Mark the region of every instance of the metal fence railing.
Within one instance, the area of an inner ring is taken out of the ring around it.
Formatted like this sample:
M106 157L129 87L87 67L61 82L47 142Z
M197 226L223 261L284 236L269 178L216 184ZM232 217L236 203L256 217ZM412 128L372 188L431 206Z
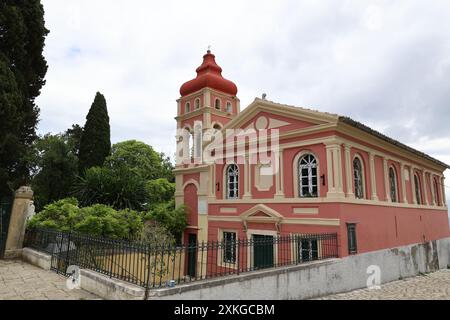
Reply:
M229 237L224 240L180 245L166 244L156 245L97 237L71 232L63 232L39 229L27 230L25 241L25 246L47 253L52 256L51 268L57 272L68 276L66 270L71 265L101 273L109 277L118 279L144 287L148 289L166 287L193 281L203 280L269 268L301 264L312 261L334 258L338 257L337 234L304 234L280 236L275 237L269 236L252 237L248 239L234 239Z

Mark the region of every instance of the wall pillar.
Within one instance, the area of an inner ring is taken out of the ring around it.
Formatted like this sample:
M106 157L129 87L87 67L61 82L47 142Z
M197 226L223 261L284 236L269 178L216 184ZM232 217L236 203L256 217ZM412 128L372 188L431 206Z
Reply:
M327 198L344 198L345 196L343 189L342 164L341 147L339 144L335 143L326 146L327 158L328 182L328 189Z
M371 183L372 196L372 200L377 201L378 201L377 190L376 180L375 163L374 155L373 153L369 153L370 177Z
M436 192L438 192L438 190L435 190L434 185L434 180L433 175L430 171L430 181L431 199L431 203L433 206L437 206L439 204L436 201L437 195L436 197Z
M248 155L245 155L244 170L244 192L243 199L251 199L251 167Z
M425 169L422 169L422 179L423 191L424 205L429 205L428 196L427 184L426 179Z
M34 211L33 200L33 190L29 187L24 186L15 191L15 197L12 208L5 250L4 258L16 258L21 256L21 249L22 251L27 219Z
M408 203L407 199L406 186L405 170L405 166L403 162L400 165L401 175L400 173L402 187L403 201L404 203Z
M345 162L346 179L347 197L350 198L354 198L353 185L353 180L351 154L351 148L350 146L346 144L345 147Z
M441 179L440 178L441 183L442 193L442 198L443 206L446 207L447 207L447 203L445 189L445 178L443 175Z
M281 149L276 156L275 154L275 162L276 160L275 166L276 174L275 172L276 186L276 191L275 198L284 198L285 196L284 192L283 179L283 152Z
M384 179L385 185L385 189L386 199L388 202L392 202L392 200L390 194L389 174L388 171L387 158L383 158Z

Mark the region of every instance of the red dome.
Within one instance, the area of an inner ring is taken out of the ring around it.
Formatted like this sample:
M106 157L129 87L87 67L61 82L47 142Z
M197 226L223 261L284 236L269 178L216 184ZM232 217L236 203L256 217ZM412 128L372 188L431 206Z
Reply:
M236 96L238 89L234 83L222 77L222 69L215 61L215 56L208 50L207 54L202 58L204 59L202 65L196 70L197 74L196 78L187 82L181 86L180 91L181 96L185 96L200 90L206 87L212 88L217 90L231 95Z

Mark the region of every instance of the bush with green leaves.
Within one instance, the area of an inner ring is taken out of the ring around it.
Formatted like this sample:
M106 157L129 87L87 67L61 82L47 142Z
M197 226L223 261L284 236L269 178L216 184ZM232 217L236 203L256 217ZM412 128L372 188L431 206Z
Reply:
M74 187L74 194L82 206L90 206L98 203L112 206L117 209L122 209L126 208L134 210L142 211L148 203L148 194L145 180L123 167L114 170L106 167L94 167L86 170L84 177L79 177Z
M89 207L79 208L77 199L71 198L67 198L53 203L46 206L43 211L34 216L28 223L28 228L41 228L52 229L66 232L70 231L74 231L97 236L121 239L139 238L142 234L144 225L143 221L143 217L140 213L130 210L124 210L118 211L109 206L98 204Z
M167 228L171 234L179 239L182 233L185 229L187 225L187 208L184 206L175 207L175 202L176 201L172 200L167 202L157 204L152 206L148 211L145 216L145 220L156 221Z

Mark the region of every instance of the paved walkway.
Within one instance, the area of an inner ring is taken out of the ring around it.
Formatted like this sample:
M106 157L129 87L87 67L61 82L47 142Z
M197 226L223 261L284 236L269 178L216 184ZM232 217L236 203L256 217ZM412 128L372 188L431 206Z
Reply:
M358 290L347 293L333 295L322 298L322 299L345 300L450 300L450 270L447 269L432 273L403 280L396 281L382 285L379 290L372 290L366 289Z
M66 278L51 271L47 271L18 260L0 260L0 300L86 300L99 299L98 297L80 289L72 290L67 289L66 284Z

